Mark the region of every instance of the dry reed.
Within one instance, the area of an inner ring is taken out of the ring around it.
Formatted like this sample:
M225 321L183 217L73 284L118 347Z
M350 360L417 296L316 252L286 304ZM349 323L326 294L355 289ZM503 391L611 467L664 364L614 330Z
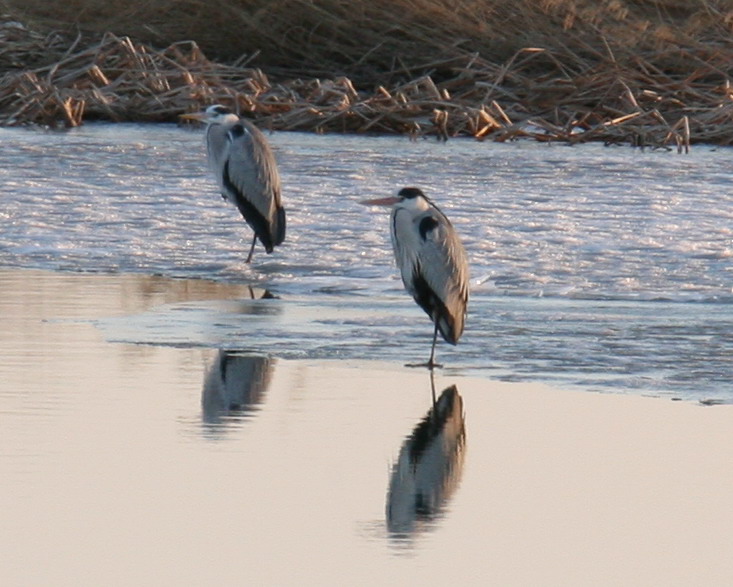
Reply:
M666 12L666 28L635 16L631 21L619 2L605 3L605 13L592 14L594 3L565 0L508 3L479 1L401 0L402 20L375 22L377 16L395 12L394 3L352 4L340 2L272 1L265 11L262 2L216 2L180 2L191 18L174 20L167 29L153 13L145 22L133 7L127 16L147 24L138 28L135 41L109 32L101 37L43 36L8 22L0 26L0 35L14 39L0 51L0 124L80 125L84 120L143 121L174 121L180 113L219 101L252 113L263 127L281 130L432 135L442 138L465 136L502 141L523 137L573 143L590 140L687 149L694 141L733 145L733 92L730 81L733 65L733 46L729 33L733 12L722 13L724 3L704 3L707 9L691 20L683 2L653 2ZM233 3L240 7L239 17L217 23L225 40L234 26L247 20L247 30L261 32L245 46L261 51L229 63L209 60L196 41L172 42L162 51L139 39L199 38L214 53L211 27L200 30L191 27L207 14L220 18ZM487 24L501 18L515 24L483 46L477 42ZM539 5L550 22L519 33L516 28L539 16ZM104 28L114 28L103 13L94 20ZM646 37L631 44L629 38L647 26ZM151 5L170 12L172 3L160 0ZM265 63L267 74L246 64ZM507 40L510 29L517 33L512 45ZM285 31L287 9L292 31ZM607 40L608 31L615 31L613 44ZM350 26L361 17L361 27Z

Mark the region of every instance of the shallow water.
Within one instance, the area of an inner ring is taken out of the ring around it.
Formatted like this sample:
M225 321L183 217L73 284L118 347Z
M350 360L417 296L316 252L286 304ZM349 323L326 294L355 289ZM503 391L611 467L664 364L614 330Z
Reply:
M427 372L369 360L292 361L244 349L218 349L184 343L180 347L106 342L109 331L96 328L98 318L168 314L168 332L177 332L176 315L203 302L227 305L250 296L250 286L222 281L173 279L142 274L80 274L71 272L1 269L0 274L0 572L4 584L23 587L97 585L486 585L728 585L733 574L733 552L726 536L733 522L730 500L733 422L730 405L712 408L648 398L565 392L535 384L514 384L461 376L448 369L435 374L435 408ZM253 311L271 300L243 303L243 314L270 324L301 316L304 324L311 308ZM188 316L179 328L193 330Z
M393 265L386 215L358 205L359 199L389 193L404 185L420 185L451 217L468 250L473 278L467 329L458 347L439 346L439 359L453 372L510 380L534 380L583 389L733 401L733 183L730 168L731 150L698 146L688 155L592 145L573 147L522 142L509 144L455 140L446 144L389 137L322 136L280 132L269 136L280 163L289 224L286 243L269 257L259 250L251 267L243 264L251 234L234 210L221 201L206 168L202 133L165 125L92 125L62 134L0 128L0 266L83 272L139 273L253 286L232 299L167 302L124 317L96 316L94 321L110 341L224 349L244 349L286 359L336 358L414 362L427 356L432 326L403 291ZM256 300L267 289L276 299Z

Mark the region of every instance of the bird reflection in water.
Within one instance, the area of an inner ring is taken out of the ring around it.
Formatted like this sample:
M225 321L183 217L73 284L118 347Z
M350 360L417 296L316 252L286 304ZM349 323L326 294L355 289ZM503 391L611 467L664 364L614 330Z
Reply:
M214 432L222 431L253 416L262 402L272 377L275 363L275 359L269 356L248 354L244 351L220 350L205 377L202 394L202 422L206 430Z
M389 536L402 544L432 526L432 522L441 517L448 501L460 483L465 455L465 422L462 399L456 386L452 385L443 390L436 401L433 386L433 406L403 443L397 462L393 465L387 497L386 518Z
M270 315L280 313L282 309L278 306L273 306L266 304L252 303L252 300L275 300L280 298L267 289L249 285L251 286L247 286L247 291L249 298L242 296L236 301L236 312L241 314L262 315Z

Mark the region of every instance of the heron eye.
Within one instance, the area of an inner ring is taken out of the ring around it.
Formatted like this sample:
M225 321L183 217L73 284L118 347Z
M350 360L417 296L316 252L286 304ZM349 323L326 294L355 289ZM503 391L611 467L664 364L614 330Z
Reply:
M229 111L226 107L222 106L216 106L212 108L212 110L215 114L224 115L229 113Z

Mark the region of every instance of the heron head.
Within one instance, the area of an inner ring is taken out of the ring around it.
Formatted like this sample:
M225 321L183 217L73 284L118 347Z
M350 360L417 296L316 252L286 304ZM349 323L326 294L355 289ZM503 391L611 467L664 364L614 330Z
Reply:
M228 108L219 104L208 106L204 111L193 113L187 113L180 116L181 118L200 121L209 124L223 124L229 122L233 119L237 120L239 118Z

